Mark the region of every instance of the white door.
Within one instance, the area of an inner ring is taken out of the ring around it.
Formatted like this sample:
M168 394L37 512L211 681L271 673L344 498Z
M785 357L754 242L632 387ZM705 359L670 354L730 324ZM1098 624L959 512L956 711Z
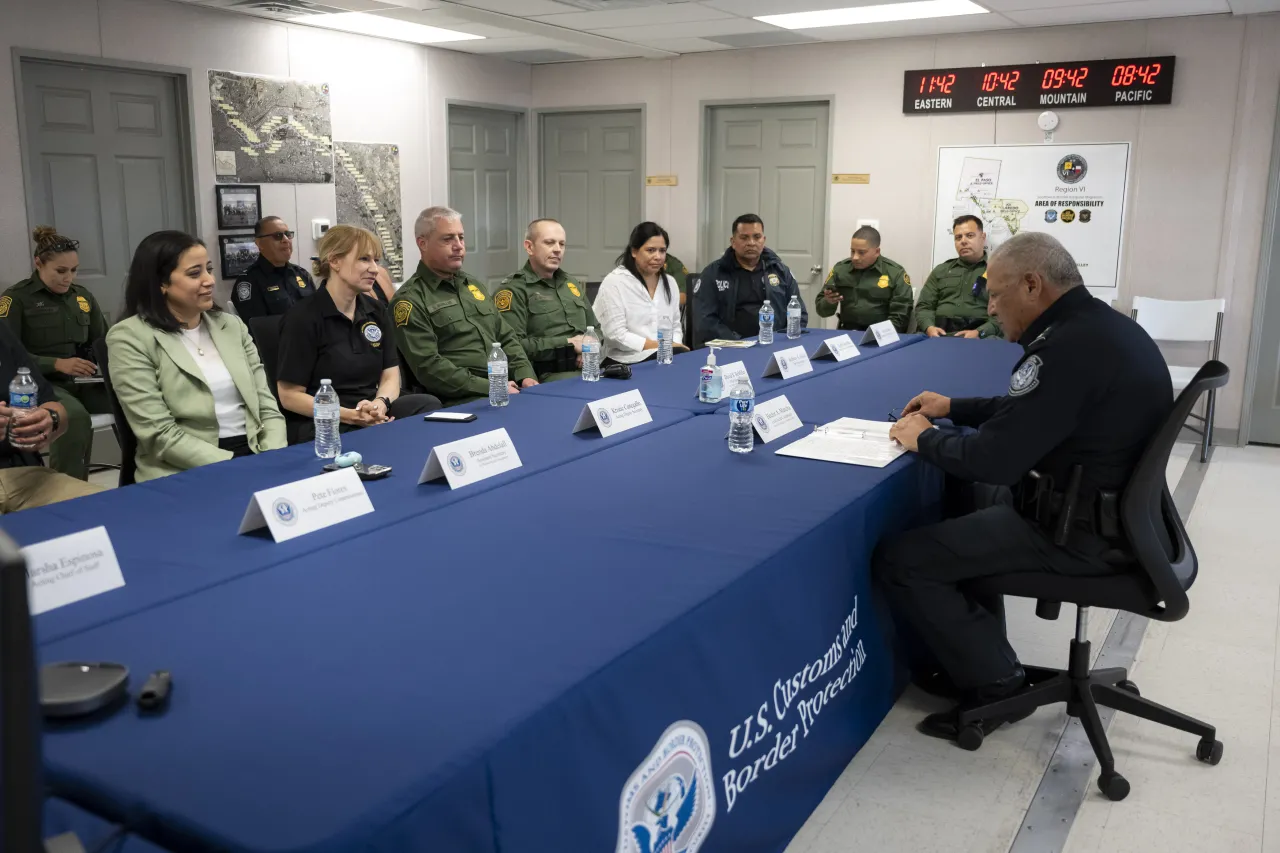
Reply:
M1272 233L1264 236L1265 245L1262 257L1265 263L1269 256L1269 273L1265 288L1265 300L1254 394L1248 438L1250 442L1280 445L1280 211L1272 219ZM1280 135L1274 143L1280 150Z
M490 291L525 262L522 249L523 225L520 220L520 186L518 140L518 115L504 111L450 106L449 111L449 206L462 213L467 243L466 272L486 283Z
M596 282L613 269L626 246L631 230L642 221L642 188L641 121L639 111L548 114L542 118L541 149L542 216L558 219L566 229L565 270Z
M88 287L107 313L117 317L122 305L124 280L136 246L148 233L171 228L194 233L184 152L185 144L174 76L23 59L20 64L25 120L24 163L27 173L29 221L34 225L49 224L68 237L80 241L78 282Z
M802 296L812 315L814 290L822 282L828 174L828 105L824 103L713 107L710 111L705 196L708 208L702 256L707 262L723 253L729 245L731 223L742 213L757 213L763 220L767 246L775 251L792 272L800 286Z

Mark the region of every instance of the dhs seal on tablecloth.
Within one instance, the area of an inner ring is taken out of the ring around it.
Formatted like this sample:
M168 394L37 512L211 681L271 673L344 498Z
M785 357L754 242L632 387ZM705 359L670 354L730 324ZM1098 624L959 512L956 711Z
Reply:
M455 475L462 475L466 469L465 463L461 456L456 452L452 452L448 454L447 461L448 465Z
M295 507L288 499L280 498L273 503L273 511L277 521L285 525L292 525L298 520L298 515Z
M658 740L648 757L634 772L623 789L620 801L619 829L616 853L696 853L704 842L714 822L716 803L709 747L705 733L697 723L685 720L672 724Z

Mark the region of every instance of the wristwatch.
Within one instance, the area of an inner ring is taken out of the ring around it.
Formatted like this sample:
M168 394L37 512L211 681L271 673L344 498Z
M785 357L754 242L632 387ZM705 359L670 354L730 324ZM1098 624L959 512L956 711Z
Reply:
M48 409L52 422L52 429L51 433L57 433L60 425L60 415L56 410Z

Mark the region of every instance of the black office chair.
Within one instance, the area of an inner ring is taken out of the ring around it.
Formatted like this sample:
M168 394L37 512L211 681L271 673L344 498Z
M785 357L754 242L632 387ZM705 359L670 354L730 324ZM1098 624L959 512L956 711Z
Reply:
M271 315L251 318L247 323L251 338L253 339L263 365L268 386L281 409L277 385L277 377L280 341L283 323L283 315Z
M701 280L700 274L689 274L686 278L686 303L684 307L683 321L683 339L691 350L701 348L701 342L695 339L696 333L694 311L694 292Z
M600 287L602 282L598 280L586 282L586 296L589 304L594 305Z
M1208 361L1176 400L1173 410L1145 450L1121 499L1120 519L1131 548L1131 571L1103 577L1071 577L1050 573L1028 573L994 576L973 582L966 588L980 595L1011 595L1038 599L1036 614L1045 619L1057 619L1063 601L1077 605L1076 634L1070 645L1069 667L1066 671L1026 666L1027 685L1011 697L960 712L957 742L964 749L977 750L983 742L983 730L978 721L1006 715L1028 714L1040 707L1065 701L1068 715L1079 718L1101 767L1097 786L1110 800L1121 801L1130 791L1128 782L1115 771L1113 756L1098 711L1098 704L1201 737L1195 757L1213 766L1219 763L1223 750L1214 727L1141 697L1124 668L1090 669L1090 644L1087 638L1088 608L1093 606L1127 611L1166 623L1182 619L1190 609L1186 593L1197 576L1197 558L1166 485L1166 470L1170 452L1190 411L1204 392L1226 385L1230 370L1218 361Z
M114 392L114 388L110 374L108 349L105 339L100 339L93 342L93 350L102 375L114 418L113 430L116 436L121 452L119 486L133 485L136 481L136 465L137 439Z

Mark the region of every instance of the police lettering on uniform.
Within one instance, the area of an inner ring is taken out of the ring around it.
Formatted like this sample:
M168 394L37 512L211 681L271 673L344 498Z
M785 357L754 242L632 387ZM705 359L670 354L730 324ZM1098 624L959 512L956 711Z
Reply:
M461 271L466 254L464 230L460 213L446 207L431 207L422 212L415 223L415 237L422 258L413 276L397 291L392 307L397 342L402 359L423 388L449 406L488 396L487 361L492 342L500 343L508 359L511 393L538 384L534 371L517 337L487 295L481 282Z
M315 288L309 272L291 262L294 233L282 218L270 215L259 221L255 229L255 242L259 250L259 257L236 282L232 291L232 298L237 314L247 322L250 318L285 314L291 306L312 294Z
M78 268L78 242L56 233L52 227L40 226L32 233L35 241L34 270L30 278L11 287L0 298L0 318L5 318L17 338L36 361L41 373L49 380L57 399L66 410L66 432L50 451L50 463L54 470L82 480L87 480L92 443L91 415L110 413L110 403L96 365L91 343L106 336L106 319L90 290L74 282Z
M913 297L910 279L902 266L882 255L880 251L881 235L873 226L863 226L853 233L850 245L850 256L836 264L828 275L823 291L816 301L815 308L818 316L827 317L839 312L839 329L863 331L878 322L891 321L898 332L905 333L910 319Z
M745 214L735 219L732 227L731 244L722 257L708 266L702 273L694 294L695 327L700 341L716 339L734 340L757 336L759 329L758 311L766 298L772 302L775 313L775 329L786 329L786 308L792 296L799 297L799 287L792 273L772 250L767 248L762 219L754 214ZM807 309L801 300L802 326L807 326Z
M911 400L890 436L956 480L990 485L986 506L943 522L912 530L880 545L872 565L900 619L904 619L937 659L917 674L932 679L938 665L966 702L991 702L1020 688L1025 674L1004 633L1001 600L980 600L964 592L963 583L976 577L1048 570L1065 575L1092 576L1123 572L1128 545L1119 524L1119 499L1148 441L1171 411L1173 396L1168 370L1154 342L1134 321L1090 295L1070 254L1052 236L1024 232L1005 243L991 256L988 280L990 311L1024 350L1005 396L987 399L950 399L928 391ZM938 737L955 737L955 711L927 717L920 730ZM947 417L955 426L933 427L930 421ZM984 720L987 731L1012 719Z
M999 322L988 314L986 237L981 220L977 216L965 215L956 219L953 225L953 235L958 256L935 267L924 284L916 307L917 329L933 337L947 335L969 338L1001 337L1002 333Z
M570 275L561 268L566 242L565 230L560 223L552 219L537 219L528 225L523 246L529 258L521 270L508 277L494 295L494 305L520 342L541 382L576 377L581 367L581 351L583 334L588 326L594 327L597 335L602 331L585 293L585 284L583 278Z

